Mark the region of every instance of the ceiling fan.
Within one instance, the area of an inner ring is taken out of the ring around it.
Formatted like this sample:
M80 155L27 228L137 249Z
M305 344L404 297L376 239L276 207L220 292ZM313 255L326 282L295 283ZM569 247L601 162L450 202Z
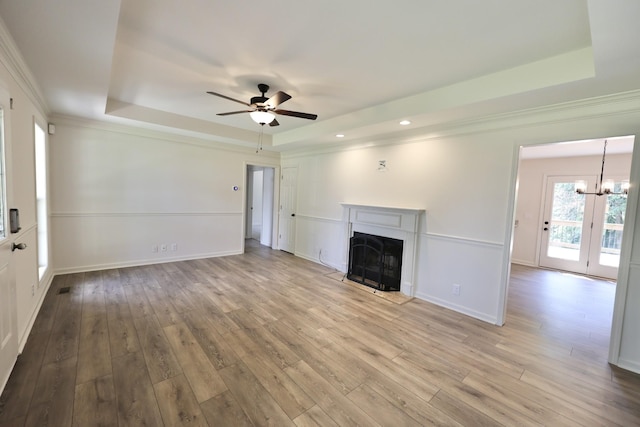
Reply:
M215 92L209 91L206 93L240 103L250 108L247 110L219 113L216 115L223 116L245 113L250 113L252 119L257 123L261 125L268 124L271 126L278 126L279 124L275 118L275 114L295 117L313 120L317 118L316 114L307 113L285 110L277 108L278 106L291 98L291 96L283 92L279 91L268 99L265 95L269 88L267 84L262 83L257 86L262 95L260 96L252 97L249 103L226 96Z

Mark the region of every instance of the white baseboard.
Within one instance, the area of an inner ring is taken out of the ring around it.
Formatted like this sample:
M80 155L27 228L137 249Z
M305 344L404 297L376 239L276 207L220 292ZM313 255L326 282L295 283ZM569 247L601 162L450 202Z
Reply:
M457 305L441 299L418 293L414 296L420 299L434 304L457 312L477 319L488 323L500 326L497 322L497 318L488 314L475 311L463 306Z
M121 268L133 267L156 264L193 260L198 259L211 258L242 254L242 251L222 251L224 252L219 252L200 254L195 254L179 257L174 257L158 259L145 259L126 262L107 263L56 269L53 275L67 274L94 271Z
M44 288L40 294L40 296L35 308L31 315L27 326L23 334L19 337L19 341L18 354L22 354L38 314L41 308L45 298L53 281L54 274L47 274L45 277L46 279Z

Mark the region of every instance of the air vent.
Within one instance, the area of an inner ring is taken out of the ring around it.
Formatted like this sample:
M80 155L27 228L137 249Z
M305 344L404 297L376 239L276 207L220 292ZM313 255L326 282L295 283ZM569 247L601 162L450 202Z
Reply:
M63 287L59 289L58 294L64 294L69 293L71 288L69 287Z

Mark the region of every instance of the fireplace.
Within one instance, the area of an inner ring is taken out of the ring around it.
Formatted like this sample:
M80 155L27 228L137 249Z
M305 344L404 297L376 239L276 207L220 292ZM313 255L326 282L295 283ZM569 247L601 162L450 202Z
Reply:
M382 291L400 291L403 244L402 240L367 234L354 231L354 235L350 239L348 278L351 280Z
M426 230L426 211L422 209L366 205L343 203L344 211L345 230L346 238L345 245L344 272L351 273L364 278L356 281L371 280L362 270L352 270L351 265L351 238L363 234L374 236L378 238L387 238L393 241L402 242L402 248L397 261L400 272L391 286L395 288L399 287L401 293L408 296L414 296L415 288L415 276L418 241L418 234L420 230Z

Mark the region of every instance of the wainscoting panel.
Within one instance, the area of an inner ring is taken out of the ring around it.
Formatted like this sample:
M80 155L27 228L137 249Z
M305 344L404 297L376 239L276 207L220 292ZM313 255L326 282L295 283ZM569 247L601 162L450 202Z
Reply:
M296 214L296 243L295 254L300 257L330 266L340 271L346 271L346 260L348 252L347 243L344 239L347 233L347 224L340 220L325 218L302 214Z
M497 303L500 289L501 271L500 267L503 255L504 245L496 243L458 237L429 234L419 234L418 242L417 284L416 297L417 297L491 323L497 323L498 307ZM454 285L459 285L459 296L453 293Z
M640 325L640 310L638 310L638 301L640 301L640 287L636 286L627 286L626 306L624 310L624 314L623 325L636 325L636 327L631 327L623 328L618 366L640 374L640 358L636 355L640 355L640 340L638 340L638 330L637 325ZM634 262L630 264L628 284L636 284L640 283L640 264Z
M243 213L179 213L64 213L52 214L51 221L54 246L53 251L56 273L93 270L180 260L238 254L242 252Z

